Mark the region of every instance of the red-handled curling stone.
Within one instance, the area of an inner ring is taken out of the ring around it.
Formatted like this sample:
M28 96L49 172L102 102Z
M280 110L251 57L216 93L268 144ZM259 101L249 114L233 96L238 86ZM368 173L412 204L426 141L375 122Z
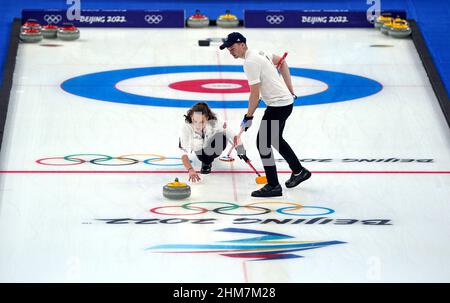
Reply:
M209 26L210 21L208 17L207 16L200 13L200 10L196 10L196 13L188 18L187 23L188 26L191 27L196 28L200 28Z
M62 27L58 28L57 33L57 37L62 40L68 41L72 41L77 39L80 37L80 33L79 29L74 26L73 23L64 23Z
M57 36L58 26L51 24L49 24L42 27L42 33L44 38L56 38Z
M42 32L40 30L34 29L25 29L23 30L22 30L19 36L20 40L27 43L36 43L42 40L43 38Z
M33 19L29 19L22 25L21 30L22 31L28 29L41 30L41 25L39 24L37 20Z

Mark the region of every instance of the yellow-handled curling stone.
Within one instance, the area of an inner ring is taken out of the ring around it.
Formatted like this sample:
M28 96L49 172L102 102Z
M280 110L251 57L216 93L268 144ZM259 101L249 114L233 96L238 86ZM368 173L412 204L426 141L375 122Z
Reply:
M188 198L191 194L191 190L190 186L185 183L179 182L180 181L177 177L174 182L166 184L163 188L163 196L169 199L173 199L178 200Z
M230 13L230 10L226 10L225 14L218 17L216 21L217 26L225 28L236 27L240 26L239 25L239 22L238 17Z
M389 30L389 35L395 38L404 38L409 36L412 32L411 27L410 29L409 24L407 21L400 18L395 18L397 19L394 19L393 23L390 29Z
M375 28L380 29L386 22L391 21L393 20L391 13L383 13L383 14L376 18L374 25Z
M393 24L393 20L392 18L384 22L384 24L380 27L380 31L384 34L387 35L389 34L389 30L390 30Z

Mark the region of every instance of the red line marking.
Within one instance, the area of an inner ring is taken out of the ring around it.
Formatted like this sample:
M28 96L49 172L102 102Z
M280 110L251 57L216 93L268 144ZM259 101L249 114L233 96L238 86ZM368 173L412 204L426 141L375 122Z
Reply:
M246 265L246 261L242 261L244 262L241 264L243 264L244 278L244 283L248 283L248 274Z
M233 196L235 201L238 202L238 197L237 190L236 179L234 174L231 175L232 181ZM221 66L220 54L220 50L216 50L216 55L217 61L219 66ZM226 105L223 109L224 114L224 118L228 123L227 110ZM223 92L221 95L222 102L226 102L225 99ZM222 73L223 72L219 71L219 76L222 80L223 78ZM232 162L231 165L231 170L234 171L234 166ZM229 125L226 126L229 127Z
M0 174L171 174L188 173L184 170L156 170L152 171L138 170L111 170L107 171L103 170L0 170ZM310 171L314 174L450 174L450 171L329 171L323 170L325 171ZM254 174L254 172L249 170L220 170L211 172L214 174ZM292 171L278 171L278 173L285 174L290 174ZM257 171L260 173L264 173L264 171Z

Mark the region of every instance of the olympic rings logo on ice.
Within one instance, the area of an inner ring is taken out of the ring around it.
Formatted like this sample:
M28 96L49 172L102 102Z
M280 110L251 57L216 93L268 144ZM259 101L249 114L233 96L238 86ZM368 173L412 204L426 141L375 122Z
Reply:
M160 23L163 19L163 16L161 15L146 15L145 17L145 21L150 24L156 24Z
M282 15L267 15L266 17L266 21L271 24L281 24L284 20L284 16Z
M45 14L44 19L48 24L55 24L59 23L62 19L62 16L60 15L46 15Z
M206 201L208 202L197 202L187 203L180 205L165 206L155 207L149 210L152 213L160 215L181 216L199 215L209 212L213 212L217 214L235 216L256 216L276 212L280 214L291 216L321 216L331 214L335 212L333 209L319 206L308 206L293 202L268 201L256 202L244 205L228 202ZM264 204L266 206L270 204L283 206L274 209L260 206ZM221 205L221 206L212 208L200 206L198 205L210 205L208 204ZM243 213L242 210L246 210Z
M115 157L102 154L73 154L62 157L49 157L36 160L36 163L43 165L54 166L73 166L88 163L96 165L109 166L121 166L132 165L140 163L157 166L182 166L181 158L170 157L154 154L131 154ZM179 163L159 163L167 160L177 160ZM140 157L144 159L135 159Z

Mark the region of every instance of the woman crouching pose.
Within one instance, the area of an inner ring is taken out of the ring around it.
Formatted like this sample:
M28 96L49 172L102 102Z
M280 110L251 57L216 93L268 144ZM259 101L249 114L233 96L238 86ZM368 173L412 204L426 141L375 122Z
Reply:
M226 128L226 124L218 119L206 103L201 102L192 106L185 116L185 122L181 129L179 141L179 147L182 154L181 158L184 166L188 170L189 176L189 181L196 182L200 180L199 175L190 163L189 154L194 153L202 163L201 174L209 174L211 171L212 163L225 149L228 142L233 145L235 140L238 140L235 134ZM237 142L236 150L239 155L245 155L245 150L241 142Z

